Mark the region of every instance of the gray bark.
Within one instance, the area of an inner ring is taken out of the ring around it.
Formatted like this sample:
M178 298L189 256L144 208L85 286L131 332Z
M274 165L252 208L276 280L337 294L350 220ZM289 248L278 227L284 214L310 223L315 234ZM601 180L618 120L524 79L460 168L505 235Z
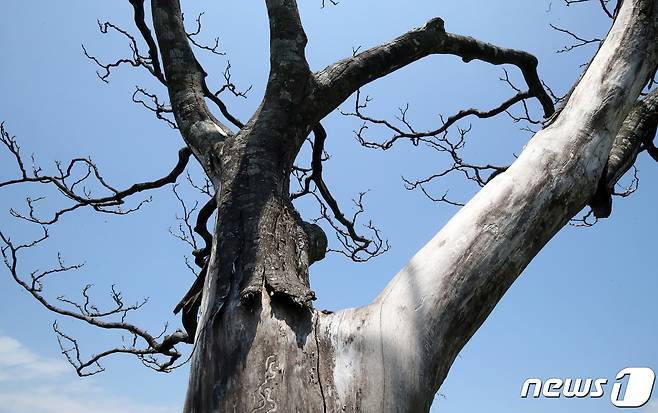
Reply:
M439 18L390 42L337 63L315 74L310 71L304 53L306 40L295 0L266 0L270 24L271 69L265 96L258 110L242 129L234 134L210 114L203 100L203 73L186 42L178 0L153 0L153 19L172 104L183 138L215 184L218 215L203 291L185 412L426 412L456 356L533 257L595 194L601 176L614 183L621 172L637 154L639 143L626 144L632 131L656 108L635 102L657 64L658 2L650 0L625 0L609 35L559 115L547 127L535 135L514 164L487 184L395 277L373 304L328 315L314 310L308 276L309 263L322 256L317 228L303 222L290 202L288 182L292 164L305 138L322 118L363 85L430 54L453 54L467 61L478 59L494 64L514 64L522 70L531 95L539 99L548 118L554 109L536 74L537 59L526 53L502 48L448 32Z

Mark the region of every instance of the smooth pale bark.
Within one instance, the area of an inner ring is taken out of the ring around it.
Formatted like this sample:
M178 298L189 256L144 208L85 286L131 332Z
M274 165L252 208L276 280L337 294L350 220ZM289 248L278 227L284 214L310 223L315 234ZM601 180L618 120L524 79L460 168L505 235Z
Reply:
M488 184L404 267L371 305L322 317L320 323L332 353L323 355L322 362L332 365L336 404L330 411L339 411L346 405L346 411L414 412L427 411L435 392L440 386L457 354L484 321L505 292L542 247L587 203L595 191L617 133L657 63L656 42L658 10L654 1L626 0L606 40L557 119L548 127L535 135L514 164Z

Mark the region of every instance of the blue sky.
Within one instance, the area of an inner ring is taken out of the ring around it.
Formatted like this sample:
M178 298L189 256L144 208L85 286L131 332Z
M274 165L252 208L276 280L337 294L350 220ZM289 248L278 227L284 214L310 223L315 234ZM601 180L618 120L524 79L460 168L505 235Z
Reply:
M639 163L641 187L631 198L615 200L613 217L590 229L564 228L534 260L457 359L431 411L452 412L615 412L609 400L520 400L521 383L528 377L610 377L626 366L646 366L658 371L658 350L655 250L658 167L643 156ZM0 118L19 139L26 154L34 152L42 166L51 168L54 160L90 155L112 182L121 187L165 174L175 162L180 136L129 100L136 84L166 95L145 74L126 67L115 71L108 86L97 79L94 66L82 56L81 43L106 62L129 53L126 40L118 36L98 34L96 19L109 20L133 31L129 2L36 1L7 3L3 7L5 22L0 28L0 91ZM352 53L352 47L371 47L439 15L445 20L447 30L531 52L540 58L540 74L559 95L567 90L594 49L589 47L570 54L556 54L570 39L549 29L549 22L572 28L585 37L603 37L608 23L596 4L565 7L560 0L483 0L391 2L343 0L338 6L320 9L320 0L302 2L302 15L309 38L308 57L314 70ZM457 211L452 207L433 204L418 192L405 191L401 177L422 178L445 165L446 160L429 151L403 144L385 153L361 148L352 136L359 123L334 113L324 122L329 135L327 148L333 157L325 167L327 181L347 209L356 193L367 189L366 211L390 241L393 250L368 264L354 264L334 254L311 268L312 284L318 295L317 307L337 309L369 303L403 264ZM101 412L180 412L187 378L185 367L166 376L149 371L132 358L117 358L104 363L107 372L89 379L78 379L64 363L51 328L54 318L20 290L3 270L0 285L0 413ZM24 258L25 269L48 267L60 251L69 262L86 261L85 269L47 283L53 296L64 293L74 296L86 283L93 283L100 300L106 299L109 286L116 282L130 301L150 296L149 305L132 320L155 331L165 322L178 323L170 312L192 281L181 257L189 251L167 233L179 210L171 191L163 190L139 213L126 217L100 216L84 211L67 216L53 232L52 242ZM433 56L363 89L373 99L373 115L393 117L398 107L410 103L409 117L422 129L438 125L438 114L449 115L463 107L491 108L512 93L499 79L502 69L475 62L468 64L449 56ZM262 2L183 1L187 17L205 9L205 41L219 36L239 86L254 85L248 99L228 99L229 105L245 120L260 101L268 70L266 13ZM474 121L466 156L475 161L511 161L530 136L505 117L488 121ZM23 207L27 188L8 188L0 196L0 228L18 239L34 237L34 230L9 218L9 207ZM61 319L62 328L80 337L87 354L117 343L117 337ZM227 58L200 54L212 84L220 86ZM432 187L438 194L449 188L452 196L465 201L475 189L459 180L449 180ZM0 180L16 173L7 156L0 155ZM298 205L304 217L313 218L318 213L310 202ZM62 204L54 193L50 193L44 209ZM657 402L640 410L647 413L658 412ZM516 81L519 73L509 68Z

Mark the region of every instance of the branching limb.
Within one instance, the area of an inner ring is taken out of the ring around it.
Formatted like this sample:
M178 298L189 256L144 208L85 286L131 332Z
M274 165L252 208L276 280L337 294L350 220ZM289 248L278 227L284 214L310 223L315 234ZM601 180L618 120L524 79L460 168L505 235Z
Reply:
M19 268L19 255L25 250L33 248L47 240L49 236L47 228L43 226L43 236L29 243L17 244L0 231L0 239L2 243L0 250L5 264L15 282L47 309L56 314L77 320L101 329L124 332L132 337L131 344L104 351L92 356L88 360L83 360L77 341L61 331L55 322L54 327L63 353L75 369L79 376L90 376L103 371L100 361L108 356L116 354L132 354L138 357L144 364L161 372L168 372L177 367L176 361L182 356L175 346L182 343L190 343L191 339L185 332L178 330L170 334L166 334L166 328L160 335L154 336L147 331L126 321L128 315L142 307L148 300L126 305L120 292L113 286L111 290L112 308L100 309L92 303L89 293L92 286L87 286L82 290L83 301L76 301L63 296L56 297L59 304L55 304L43 295L43 282L46 277L73 270L81 269L82 264L66 265L62 258L58 255L58 266L44 271L31 271L29 278L21 275Z
M165 85L165 80L162 74L157 56L154 59L150 54L154 50L149 50L149 56L145 56L141 54L136 38L127 31L110 22L104 22L98 21L98 26L101 33L108 34L110 30L124 36L128 41L133 56L126 58L118 59L110 63L103 63L99 59L88 52L84 45L82 45L83 52L85 56L96 64L99 68L97 75L103 82L108 83L112 70L127 64L136 68L141 67L145 69L159 81Z
M139 49L137 39L127 31L109 22L98 22L101 33L106 34L111 30L120 34L128 39L132 55L128 58L122 58L110 63L103 63L96 57L90 54L83 44L83 51L86 57L94 62L99 68L97 74L102 81L108 83L112 70L127 64L133 67L143 67L164 86L168 85L160 65L158 49L151 32L145 20L143 0L129 0L134 9L134 17L135 23L148 47L148 56L143 56ZM205 96L215 103L224 117L239 128L243 127L242 123L234 116L230 112L224 103L219 97L219 93L214 94L208 89L203 79L203 92ZM197 21L197 29L191 33L185 34L196 47L221 55L225 55L217 51L218 46L205 46L195 41L194 37L201 32L200 17ZM162 108L169 106L158 103L155 108L138 99L137 103L143 104L148 109L156 113L157 119L165 120L171 127L174 122L161 116ZM224 86L237 94L244 95L244 93L236 92L236 87L231 82ZM138 87L146 95L153 100L155 95L149 93ZM132 98L135 102L135 94Z
M133 6L135 10L134 16L136 25L145 41L149 47L149 54L153 67L152 74L166 86L167 85L159 65L157 46L149 29L145 21L144 0L129 0ZM227 120L239 128L243 128L243 123L239 121L236 117L232 115L224 103L219 97L219 93L227 88L237 95L245 97L246 92L236 92L236 87L230 80L230 63L229 63L224 75L226 83L218 93L211 93L203 79L203 91L205 96L215 103L222 114ZM192 33L186 33L187 39L195 46L201 49L206 50L216 55L224 56L226 54L219 51L219 38L215 38L215 43L211 46L204 45L196 41L196 37L201 33L202 29L201 18L204 14L202 13L196 18L197 27ZM181 20L183 16L181 12ZM227 72L229 73L227 78Z
M243 123L229 111L226 105L220 98L220 94L226 90L230 91L237 97L246 97L246 94L251 88L244 92L239 92L236 86L231 80L230 68L232 67L228 61L224 74L225 83L217 92L213 93L208 86L204 76L202 88L204 96L213 102L217 107L224 117L228 121L240 129L244 127ZM219 37L214 38L214 44L210 45L202 44L195 39L202 32L202 24L201 19L204 14L203 12L198 15L196 21L196 27L194 31L190 32L186 32L186 36L191 44L199 49L207 51L218 56L225 56L226 53L219 51ZM197 61L197 64L202 72L205 74L205 72ZM183 17L182 12L180 17Z
M232 82L231 77L232 77L231 70L232 67L230 61L229 61L223 73L223 75L225 82L224 84L214 95L218 96L224 92L228 91L236 97L247 98L247 95L251 90L253 86L251 85L245 90L242 91L238 90L236 85Z
M468 180L473 182L479 187L483 187L494 178L507 170L508 166L500 166L488 164L482 165L467 162L462 158L461 151L466 143L466 136L470 132L470 128L466 129L458 128L458 139L450 139L447 131L431 140L427 140L423 139L421 142L439 153L443 155L447 155L450 161L447 167L423 179L413 181L403 177L406 190L413 190L420 189L423 194L431 200L435 202L444 203L455 206L463 206L464 204L449 198L447 189L440 197L434 195L427 189L427 185L437 181L455 173L459 174Z
M187 243L193 250L194 262L201 270L197 273L188 262L186 256L186 263L188 267L196 275L196 279L188 291L174 309L174 315L182 311L182 323L189 337L195 338L197 326L197 317L201 302L202 293L209 261L213 239L212 234L207 230L208 222L216 209L216 195L212 192L212 185L207 181L201 185L194 182L188 174L188 181L192 187L196 189L202 194L209 197L204 206L199 209L194 226L192 222L192 214L198 205L192 208L188 208L183 200L178 194L174 187L174 192L183 209L183 216L178 218L181 222L178 234L180 239ZM203 247L199 248L196 238L195 233L201 237L204 243Z
M215 37L213 45L206 45L201 43L196 40L196 37L201 33L202 29L202 25L201 20L205 12L201 12L198 16L196 20L197 28L192 32L186 33L189 41L195 46L200 49L205 50L213 54L220 56L225 56L225 53L219 51L219 37Z
M609 7L611 0L597 0L603 11L609 18L614 19L618 11L622 1L621 0L617 1L617 4L612 12ZM569 6L573 4L587 3L591 0L564 0L566 5Z
M373 118L364 113L371 101L369 97L361 98L361 92L357 91L353 112L341 112L345 115L358 118L363 122L360 128L355 131L356 138L361 145L367 148L386 150L390 149L400 139L408 139L414 146L423 145L429 147L443 155L447 155L450 161L448 166L426 178L417 180L411 180L404 178L405 188L410 190L420 189L431 201L446 203L450 205L461 206L461 202L449 198L447 190L440 196L433 195L427 188L428 184L456 173L476 183L479 187L483 187L493 178L506 170L508 166L500 166L488 164L481 165L465 161L461 154L466 142L466 136L472 128L457 128L458 138L450 138L449 133L450 127L455 125L458 121L468 116L474 116L480 118L489 118L506 111L516 121L526 121L532 123L538 123L530 118L527 106L523 105L525 115L517 116L511 114L508 109L516 102L523 102L528 96L528 92L522 92L512 84L505 71L505 77L500 79L507 83L516 91L517 95L505 101L498 107L488 111L481 111L474 109L463 110L446 119L442 118L442 126L437 129L425 132L421 132L416 129L408 117L409 105L399 109L399 114L396 118L397 122L384 119ZM373 141L365 135L371 127L375 127L386 130L391 136L382 142Z
M354 111L350 112L340 111L343 115L360 119L363 123L361 129L355 132L358 140L365 147L386 150L390 149L399 139L408 139L415 145L425 138L431 138L444 133L452 126L459 121L470 116L482 119L490 118L503 113L509 114L508 110L517 103L521 102L530 97L529 92L520 92L506 100L498 106L492 109L483 111L473 108L465 109L445 119L441 117L442 123L440 127L427 131L418 131L410 125L407 119L408 106L399 109L400 114L397 118L404 126L396 126L393 122L383 119L379 119L366 115L364 111L371 100L370 97L361 98L361 93L359 89L356 95ZM368 129L368 125L375 125L387 129L392 135L383 142L376 142L366 138L364 132ZM526 108L527 120L532 121L529 116ZM518 117L517 121L523 120Z
M160 65L159 56L157 45L147 24L146 25L145 17L144 0L129 0L134 10L134 21L144 40L147 43L149 51L149 56L153 70L152 71L153 75L163 84L167 84Z
M340 253L357 262L364 262L382 254L390 248L389 243L381 238L379 230L370 222L364 226L374 233L372 238L368 238L356 232L356 223L360 215L364 212L363 199L366 193L360 193L358 198L354 202L357 209L353 216L349 218L344 214L323 179L323 161L327 159L326 153L324 149L327 135L323 126L319 122L313 130L315 138L312 145L312 160L310 169L297 168L296 171L301 191L290 196L293 200L308 194L313 195L320 205L321 219L327 221L336 232L338 240L343 248L339 250L329 249L331 251Z
M577 43L567 46L566 46L556 52L561 53L569 52L577 48L591 44L599 44L604 40L599 38L587 39L581 37L577 35L571 31L563 28L558 27L550 23L550 27L557 31L568 35L577 41Z
M170 234L189 246L193 251L197 249L197 243L191 223L192 216L196 211L198 207L198 200L192 207L188 207L186 203L177 191L177 184L173 184L172 190L181 207L183 214L181 215L176 215L176 219L178 222L178 226L169 228Z
M170 105L161 102L157 95L149 92L140 86L136 86L136 89L132 96L132 101L141 106L154 113L157 119L164 121L169 126L173 129L178 129L178 128L174 120L170 119L170 115L174 113ZM144 99L150 100L150 102L145 101Z
M32 183L53 186L66 197L71 200L73 204L54 213L52 218L43 219L36 215L35 204L43 198L27 198L28 212L27 216L12 210L12 214L16 217L43 225L49 225L57 222L63 214L88 206L99 212L117 214L125 214L137 210L145 203L151 200L148 198L138 203L136 207L125 209L121 208L127 198L136 194L154 189L160 188L175 181L183 172L188 163L191 153L188 148L183 148L179 151L177 163L167 175L159 179L135 184L124 190L119 190L112 186L104 179L95 163L90 158L76 158L71 160L66 167L60 163L56 163L58 173L54 175L44 175L42 170L32 158L32 167L29 172L16 139L5 130L4 123L0 123L0 140L15 160L19 171L19 177L0 182L0 188L12 185ZM99 197L93 197L91 191L84 185L91 183L93 179L103 190L110 191L110 195ZM82 169L82 176L75 171Z
M177 190L177 184L172 189L175 196L181 206L182 211L182 215L176 217L179 222L177 228L170 228L170 232L173 236L189 246L192 250L192 254L195 258L195 263L200 269L204 266L212 246L212 235L207 228L208 222L216 209L216 199L215 195L211 195L204 205L199 209L199 204L198 200L192 207L188 206ZM200 247L195 235L199 235L205 244ZM196 211L196 218L194 221L193 216Z
M516 50L503 48L468 37L445 32L443 19L435 18L420 28L412 30L389 42L340 61L315 74L319 88L317 92L317 101L321 102L321 115L328 113L364 85L395 71L411 63L433 54L449 54L459 56L466 62L481 60L495 65L510 64L517 66L521 70L529 89L529 94L539 100L543 108L545 117L549 117L554 111L553 102L544 89L537 73L537 59L529 53Z
M179 225L175 231L170 229L171 234L192 248L192 254L194 258L194 262L201 270L197 273L188 261L187 255L185 259L186 265L196 275L196 279L188 291L175 308L174 315L182 311L182 324L189 337L194 338L196 333L198 312L201 304L201 298L211 252L213 237L207 228L210 219L217 207L215 194L210 192L212 188L208 181L203 185L195 184L188 173L188 180L191 186L203 194L210 197L202 207L198 209L198 202L191 208L187 206L184 200L178 193L175 185L173 191L181 206L183 214L177 217ZM199 235L205 244L201 248L196 238L195 233ZM196 218L193 224L193 214L199 209Z

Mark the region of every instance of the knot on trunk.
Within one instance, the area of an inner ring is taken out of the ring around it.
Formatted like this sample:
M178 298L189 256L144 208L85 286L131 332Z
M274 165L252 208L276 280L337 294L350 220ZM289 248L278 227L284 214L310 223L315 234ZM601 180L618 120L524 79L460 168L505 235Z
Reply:
M303 222L302 227L308 238L308 255L309 265L322 260L325 258L328 246L328 242L326 234L319 225L313 223Z

